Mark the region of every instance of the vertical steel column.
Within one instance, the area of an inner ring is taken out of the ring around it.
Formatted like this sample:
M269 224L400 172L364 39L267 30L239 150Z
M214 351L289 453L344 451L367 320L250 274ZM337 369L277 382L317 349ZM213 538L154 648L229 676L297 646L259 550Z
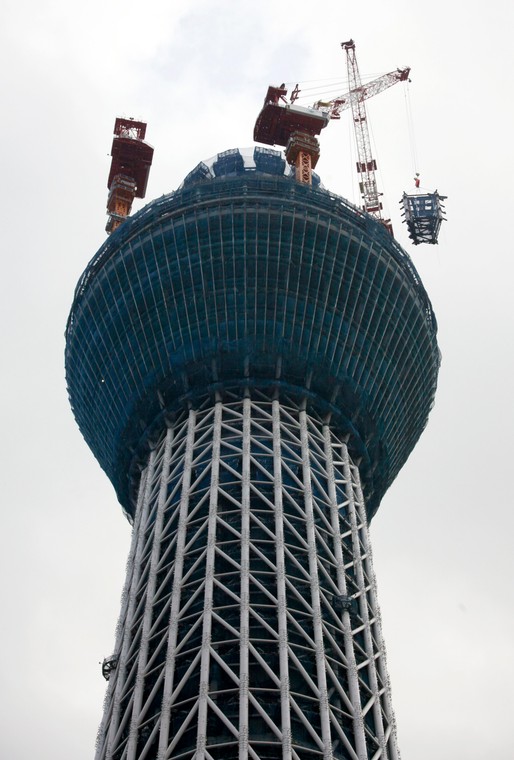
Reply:
M118 723L120 708L120 692L124 684L125 660L123 656L123 647L126 646L125 627L134 599L131 589L139 575L141 566L139 561L142 549L142 543L140 539L140 527L146 518L148 506L143 497L146 492L146 484L148 476L148 469L142 473L140 488L138 494L138 500L132 532L131 545L127 565L127 572L122 597L122 605L117 626L114 652L118 657L118 666L110 678L105 699L105 708L103 718L98 733L95 758L105 757L105 753L110 751L109 740L112 740L113 733Z
M376 609L372 606L369 594L372 578L367 574L366 557L366 550L363 540L363 534L367 524L367 516L360 508L360 502L358 488L360 478L358 478L358 468L349 466L353 477L352 481L354 488L354 502L356 533L356 539L359 544L359 551L356 568L357 577L362 577L363 591L359 599L361 614L364 624L363 632L368 660L367 664L370 688L372 692L372 706L374 719L375 731L378 741L383 753L385 752L383 717L380 702L376 658L380 656L380 648L374 644L371 629L376 617Z
M184 459L182 485L178 526L176 544L168 638L164 680L163 696L160 719L160 730L157 760L163 760L168 746L170 729L171 696L173 691L175 671L175 651L177 643L178 623L184 562L184 552L186 539L192 464L194 446L196 411L192 409L189 412L186 443Z
M311 594L313 613L313 626L316 651L316 665L319 694L319 706L323 747L323 757L327 760L332 759L331 737L324 649L320 597L320 591L317 562L316 539L314 528L314 520L310 464L307 413L303 410L299 412L302 455L302 463L306 525L308 543L309 569L311 581Z
M374 723L374 732L381 752L376 756L387 758L384 725L384 716L380 702L376 660L380 655L380 650L374 646L371 630L372 621L369 610L375 615L376 611L369 596L369 580L365 572L363 556L365 551L362 541L362 531L367 528L367 516L364 509L359 509L362 499L362 493L358 468L350 463L347 446L343 447L343 467L345 477L351 485L348 491L349 500L348 507L349 516L352 533L352 541L355 573L359 590L359 603L360 615L363 622L362 631L365 643L366 661L370 688L372 695L372 704ZM363 710L369 709L369 705L363 705Z
M362 526L361 537L364 552L363 559L367 575L371 582L369 590L370 604L375 613L375 637L378 649L377 666L383 685L383 713L386 719L386 725L382 732L381 739L383 744L384 756L390 760L398 760L399 756L396 733L396 722L392 705L390 685L386 662L385 645L382 632L381 619L376 590L376 578L372 564L372 553L365 504L360 477L356 477L356 504L360 521ZM377 686L377 703L382 704ZM354 468L358 471L357 464Z
M140 519L136 513L137 537L137 546L134 566L135 570L130 587L126 618L122 621L120 617L120 627L124 626L123 640L119 660L119 670L117 674L116 687L113 702L113 716L110 723L105 756L107 760L111 760L113 749L125 724L130 719L128 710L121 716L121 699L124 692L127 688L126 677L127 657L131 642L131 629L137 598L137 590L143 570L142 563L142 557L145 544L145 532L150 510L150 493L154 474L156 451L153 451L150 456L148 465L142 477L139 493L140 500L137 507Z
M167 430L163 455L158 474L159 490L157 509L153 531L153 543L150 560L149 574L147 584L143 618L142 632L140 642L138 663L129 734L127 754L127 760L136 760L140 716L143 700L143 693L145 682L145 674L148 658L149 633L152 621L156 579L156 566L159 559L161 548L160 537L162 529L171 449L173 437L173 428Z
M215 560L216 520L217 512L220 460L221 432L223 409L222 402L218 399L215 405L214 422L212 434L211 484L210 489L207 548L204 595L203 630L202 636L200 674L200 690L198 704L197 744L195 760L204 760L207 735L207 723L209 680L209 668L210 664L213 596Z
M352 708L355 746L359 760L367 760L366 743L362 715L361 700L357 672L357 668L352 637L350 614L348 609L343 609L342 615L344 628L344 649L346 660L349 696ZM337 446L339 450L346 447L344 443L337 443L331 440L331 433L329 425L324 425L323 432L325 444L325 453L328 476L328 484L331 507L331 521L334 537L334 552L337 562L337 578L340 595L348 596L343 554L340 533L341 529L340 522L339 508L336 489L336 473L334 467L333 449ZM339 482L344 488L348 499L348 493L352 487L352 483L340 477L342 473L337 473Z
M249 724L249 605L250 595L249 582L250 560L250 463L251 419L251 399L246 395L243 402L242 460L241 526L240 579L240 630L239 634L240 648L239 693L239 760L248 760Z
M281 449L280 404L277 398L272 401L274 499L275 513L275 546L277 585L278 616L280 690L281 710L282 760L291 760L291 729L288 646L287 622L286 581L284 545L284 518L283 511Z

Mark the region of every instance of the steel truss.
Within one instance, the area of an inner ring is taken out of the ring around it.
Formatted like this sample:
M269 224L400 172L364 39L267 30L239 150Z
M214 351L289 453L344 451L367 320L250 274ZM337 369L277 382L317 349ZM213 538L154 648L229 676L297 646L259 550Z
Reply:
M229 760L375 759L396 760L398 756L366 516L357 464L351 461L345 441L331 430L330 424L287 397L277 398L252 390L252 398L229 395L183 412L164 433L142 474L115 651L97 747L96 760Z

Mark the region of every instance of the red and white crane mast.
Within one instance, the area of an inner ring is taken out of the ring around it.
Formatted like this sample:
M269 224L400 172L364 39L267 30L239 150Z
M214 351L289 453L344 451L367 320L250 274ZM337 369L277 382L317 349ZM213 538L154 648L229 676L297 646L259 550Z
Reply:
M390 220L382 218L382 205L376 179L377 164L372 154L365 103L365 99L369 96L362 83L356 57L354 40L350 40L340 44L347 56L347 69L350 91L350 102L354 124L358 160L357 165L357 170L360 176L359 188L363 201L364 210L376 218L392 232ZM401 75L397 81L408 77L409 70L398 71Z

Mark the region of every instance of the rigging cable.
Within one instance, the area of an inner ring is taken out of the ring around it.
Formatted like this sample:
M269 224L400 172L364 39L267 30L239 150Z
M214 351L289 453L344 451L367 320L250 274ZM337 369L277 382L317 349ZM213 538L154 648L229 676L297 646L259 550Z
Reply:
M416 145L414 123L412 111L412 106L411 102L409 81L408 80L404 93L407 118L408 131L413 175L415 177L419 175L419 171Z

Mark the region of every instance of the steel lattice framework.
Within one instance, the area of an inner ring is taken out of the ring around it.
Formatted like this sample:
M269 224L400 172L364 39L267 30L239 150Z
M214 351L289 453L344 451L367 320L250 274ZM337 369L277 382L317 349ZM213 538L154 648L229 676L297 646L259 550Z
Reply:
M369 521L424 428L434 397L439 361L434 314L413 263L378 221L322 188L304 186L288 176L282 153L256 148L249 163L237 149L223 152L210 163L199 163L176 192L155 201L119 227L90 262L77 288L67 328L66 365L70 400L81 431L114 486L134 531L115 650L102 666L109 683L96 760L396 760L398 755L368 534Z
M116 664L111 673L104 720L99 737L97 760L189 759L332 758L397 758L395 735L364 504L357 465L351 461L345 441L334 434L327 422L300 409L297 400L247 392L245 399L230 393L214 404L209 398L200 408L187 410L163 435L143 472L116 648Z
M364 204L362 208L377 219L382 221L382 205L376 179L376 162L372 155L371 144L368 126L365 101L369 94L362 83L356 57L354 40L341 44L347 55L347 69L351 95L350 100L354 125L358 158L357 169L361 179L360 184L360 190ZM396 80L401 81L402 75Z

